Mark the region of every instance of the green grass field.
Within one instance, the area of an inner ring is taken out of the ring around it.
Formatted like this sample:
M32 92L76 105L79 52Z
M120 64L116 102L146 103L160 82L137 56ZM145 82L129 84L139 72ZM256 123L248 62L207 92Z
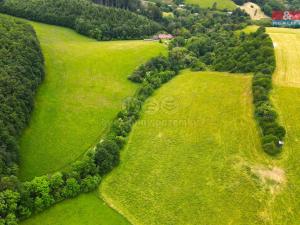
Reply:
M236 8L237 7L234 3L233 1L229 0L187 0L186 3L190 4L194 4L198 5L202 8L212 8L213 5L216 1L217 5L217 9L227 9L232 10Z
M300 29L274 28L268 28L267 31L271 35L275 48L276 52L276 56L277 68L276 75L274 80L276 84L284 86L300 87L300 76L299 71L300 65L299 67L300 61Z
M58 170L79 157L91 146L97 142L102 134L120 109L123 99L132 95L137 86L127 80L127 76L139 65L151 57L165 51L165 46L156 42L130 41L98 42L80 35L69 29L37 23L31 23L34 27L40 40L46 64L46 77L38 92L36 99L36 104L29 127L25 131L20 141L21 151L20 178L24 180Z
M94 193L85 194L81 195L75 199L67 200L29 219L22 222L21 225L131 225L127 220L112 209L107 206L99 197L99 192L92 192Z
M286 168L287 180L286 190L279 196L277 198L273 207L273 218L274 224L287 225L293 224L297 225L300 224L300 203L298 200L300 196L300 170L299 166L300 154L300 87L299 83L300 81L300 56L299 52L300 44L300 30L280 28L268 28L267 30L271 37L274 43L277 63L277 67L274 76L275 89L272 98L279 112L281 120L287 130L287 135L285 141L284 153L282 157L281 164Z
M122 164L108 176L101 185L101 192L104 198L108 203L127 217L135 225L172 225L179 224L199 225L232 224L237 225L270 224L272 216L269 207L274 197L281 192L285 182L285 172L277 160L272 160L261 150L257 127L253 118L253 108L251 96L251 76L211 72L195 73L186 71L165 85L146 103L140 122L135 125L130 137L129 143L122 154Z

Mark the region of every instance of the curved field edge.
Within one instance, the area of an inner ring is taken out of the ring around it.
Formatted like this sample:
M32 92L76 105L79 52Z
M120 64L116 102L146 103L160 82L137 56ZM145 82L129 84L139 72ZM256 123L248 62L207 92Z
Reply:
M45 57L46 69L46 79L39 89L35 102L36 106L29 126L25 131L20 141L21 168L20 179L27 180L40 175L54 172L61 169L78 158L86 152L88 148L96 143L101 135L110 124L121 107L124 99L134 93L138 86L127 80L127 76L139 65L152 57L165 52L165 46L156 42L132 41L99 42L82 36L69 29L34 22L30 22L36 30Z
M261 151L260 142L258 132L253 116L253 111L251 89L251 76L245 76L214 72L194 73L186 71L164 86L146 103L141 119L134 127L125 150L121 153L121 164L101 183L101 193L105 200L113 207L122 213L134 224L165 224L247 224L251 221L255 224L267 223L271 216L268 205L272 202L273 196L281 191L284 186L285 178L284 169ZM278 171L282 172L282 180L275 180L271 177L266 178L269 182L265 182L264 174L274 173Z
M70 199L60 203L50 208L43 212L28 219L19 223L22 225L38 225L42 224L47 225L83 225L130 225L130 223L122 216L117 212L111 208L99 197L99 193L95 191L87 194L83 194L74 199Z

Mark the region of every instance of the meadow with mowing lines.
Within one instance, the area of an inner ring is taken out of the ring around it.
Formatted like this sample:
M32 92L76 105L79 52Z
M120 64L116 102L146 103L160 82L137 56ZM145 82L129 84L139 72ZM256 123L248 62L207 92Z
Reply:
M258 224L267 223L269 214L266 209L270 203L273 191L281 190L285 180L284 174L278 164L263 152L260 146L259 134L253 116L253 110L251 92L251 76L212 72L193 72L185 71L158 91L146 102L141 119L134 127L127 146L121 156L121 165L116 169L102 182L101 192L105 200L112 206L128 218L133 224L146 225L162 224L166 225L181 224ZM281 175L277 180L272 176L277 173Z
M110 208L106 204L103 200L99 198L99 193L97 191L87 194L83 194L78 197L74 199L67 200L59 204L54 206L40 214L34 216L22 222L21 221L21 225L80 225L131 225L128 221L117 212Z
M227 9L232 10L236 8L237 7L235 3L233 1L229 0L187 0L186 3L191 4L199 5L202 8L212 8L215 2L217 4L216 7L218 9Z
M267 30L274 42L277 64L276 70L274 75L274 91L272 95L272 99L277 108L282 122L287 130L287 135L285 139L284 153L280 159L280 163L286 171L287 177L287 182L285 190L277 197L275 203L271 208L274 224L279 224L292 225L300 224L300 216L299 212L300 208L300 204L298 200L300 196L300 170L299 166L300 154L300 87L299 83L300 79L299 70L300 72L300 55L298 51L300 47L300 34L299 30L282 28L268 28Z
M276 74L274 81L277 85L284 86L296 87L300 87L300 77L299 73L300 55L300 29L276 28L268 28L267 30L271 37L273 41L274 46L275 46L277 67Z
M29 126L25 131L20 141L21 152L20 178L24 180L48 173L56 171L78 158L97 142L116 114L120 110L123 99L133 94L137 86L131 82L127 80L127 76L139 65L152 57L164 52L166 47L158 42L130 41L99 42L82 36L69 29L31 22L41 43L46 65L46 77L36 96L36 106Z

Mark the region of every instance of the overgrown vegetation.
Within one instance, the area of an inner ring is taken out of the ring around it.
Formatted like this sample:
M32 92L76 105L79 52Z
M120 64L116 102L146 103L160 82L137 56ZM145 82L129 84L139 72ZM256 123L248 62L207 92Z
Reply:
M0 3L0 12L45 23L69 27L84 35L100 40L123 39L140 39L152 35L161 29L160 25L144 17L123 9L111 8L92 3L91 1L85 0L46 0L5 0Z
M4 17L0 15L0 178L5 179L3 176L8 175L16 175L18 168L18 153L19 149L17 140L25 127L28 123L34 104L34 98L36 90L42 80L44 75L43 64L43 58L37 38L33 29L27 24Z

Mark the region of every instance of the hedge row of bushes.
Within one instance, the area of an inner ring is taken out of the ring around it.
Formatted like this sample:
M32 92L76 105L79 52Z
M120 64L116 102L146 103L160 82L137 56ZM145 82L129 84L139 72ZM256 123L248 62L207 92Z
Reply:
M123 9L111 8L96 4L89 0L10 0L0 1L0 12L1 12L16 16L50 24L59 25L71 28L84 35L100 40L123 39L140 39L154 34L161 29L160 25L144 17Z
M272 88L272 75L275 69L276 65L273 43L269 36L265 32L265 28L261 27L256 32L252 34L253 37L260 41L261 45L259 47L262 53L259 57L265 60L255 67L254 74L252 84L253 100L255 107L255 117L261 129L262 133L262 145L265 152L271 155L275 155L281 152L282 148L282 144L279 142L284 140L286 132L285 128L279 124L277 119L278 115L270 99L269 95Z
M168 70L160 71L161 63L154 63L149 71L152 75L145 78L141 86L137 91L134 96L126 101L123 108L114 120L110 129L102 140L98 143L94 149L89 150L82 160L76 162L66 171L56 173L52 175L37 177L30 182L20 183L16 177L12 177L1 180L0 191L0 224L14 225L19 220L27 218L34 213L40 212L54 204L66 199L74 197L81 193L90 191L95 189L101 181L101 177L108 173L120 163L120 151L124 145L133 125L138 119L144 101L158 88L176 75L177 71L171 69L179 64L170 60L170 58L160 56L165 63L169 65ZM175 63L174 66L171 62Z
M18 169L18 147L17 140L21 133L28 123L34 103L34 96L37 88L41 82L44 76L43 63L43 58L37 38L33 29L27 24L2 16L0 16L0 178L5 175L9 175L16 174Z

